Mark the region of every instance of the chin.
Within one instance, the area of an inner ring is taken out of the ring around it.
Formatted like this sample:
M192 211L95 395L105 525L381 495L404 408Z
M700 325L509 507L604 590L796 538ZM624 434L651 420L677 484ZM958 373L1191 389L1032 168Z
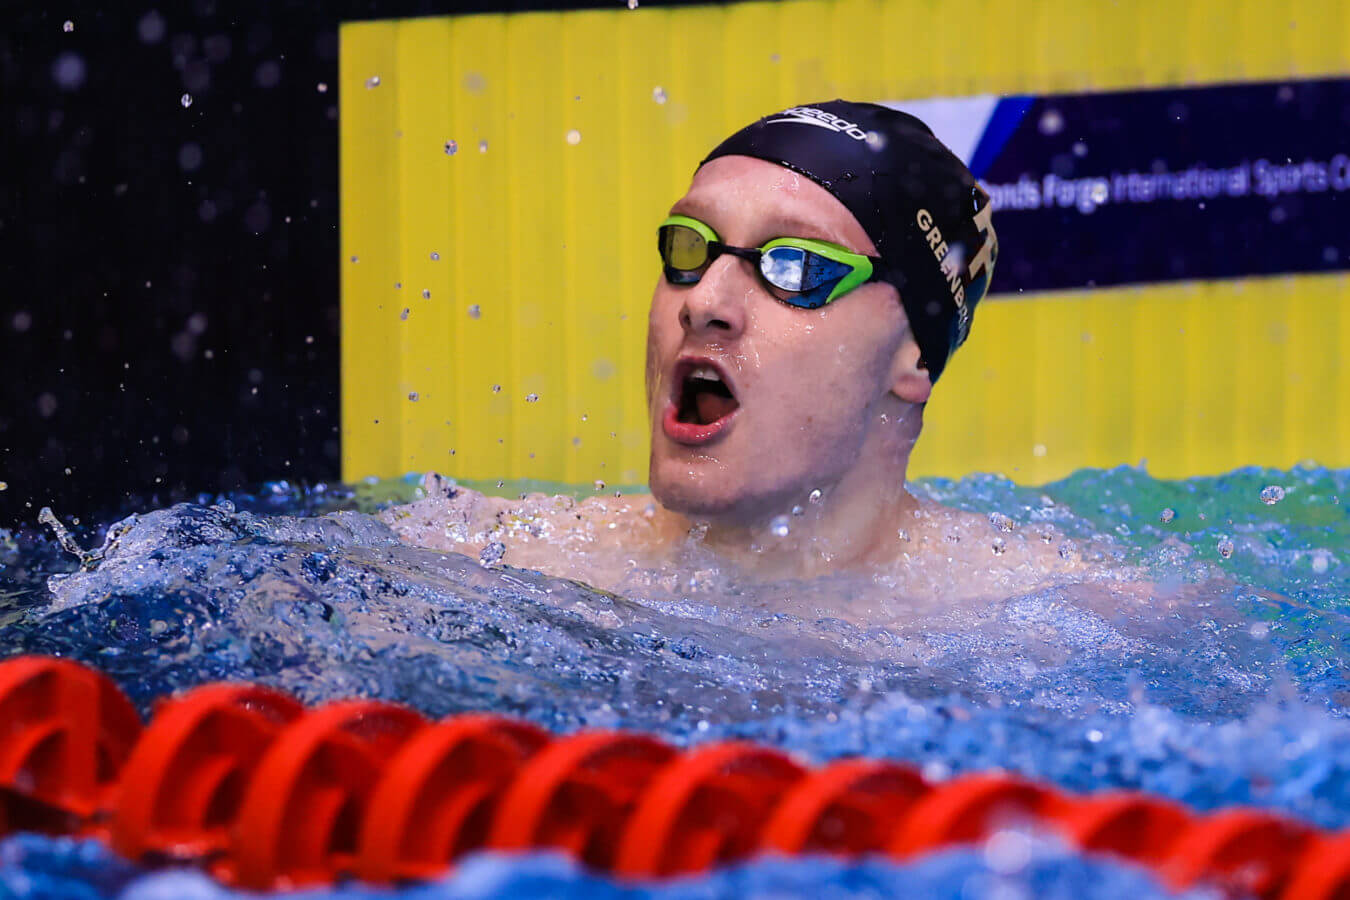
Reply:
M715 522L749 524L761 518L781 500L777 492L758 490L731 475L720 465L699 466L671 459L661 460L653 458L649 473L649 490L662 507L690 518Z
M664 508L692 518L707 519L722 519L734 515L747 499L735 485L729 484L726 472L718 467L709 466L710 472L699 472L701 467L670 459L662 461L653 458L649 473L648 486L653 496Z

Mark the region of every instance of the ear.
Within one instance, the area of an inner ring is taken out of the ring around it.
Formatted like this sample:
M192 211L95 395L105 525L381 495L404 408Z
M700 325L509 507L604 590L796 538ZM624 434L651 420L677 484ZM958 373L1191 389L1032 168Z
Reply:
M893 358L889 374L889 391L900 399L911 404L922 404L928 400L931 392L932 384L926 367L921 363L921 352L911 332L907 329Z

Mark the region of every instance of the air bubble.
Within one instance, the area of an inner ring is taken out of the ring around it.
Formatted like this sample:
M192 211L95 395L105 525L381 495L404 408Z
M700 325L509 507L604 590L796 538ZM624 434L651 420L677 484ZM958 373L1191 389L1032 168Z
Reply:
M191 107L193 99L190 93L183 93L180 99L181 105L185 108Z
M1263 489L1260 494L1260 498L1262 502L1269 506L1273 506L1285 498L1285 490L1280 486L1274 484Z
M771 533L775 536L780 538L788 536L790 531L789 518L783 514L775 517L771 520L770 527Z
M1234 544L1229 538L1221 538L1216 545L1216 549L1221 558L1228 559L1233 555L1234 549Z
M1172 522L1176 514L1174 510L1170 508L1166 508L1159 514L1159 520L1165 524Z

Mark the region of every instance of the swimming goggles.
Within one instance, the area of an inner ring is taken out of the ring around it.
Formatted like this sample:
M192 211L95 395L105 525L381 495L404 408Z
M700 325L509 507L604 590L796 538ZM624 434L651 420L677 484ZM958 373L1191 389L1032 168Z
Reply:
M765 282L776 290L774 297L791 306L808 309L820 308L865 283L883 280L884 262L879 258L855 253L835 244L813 239L790 237L776 238L758 248L734 247L721 242L711 226L687 216L671 215L658 229L658 244L667 280L674 285L690 285L698 282L709 265L721 254L730 254L752 262Z

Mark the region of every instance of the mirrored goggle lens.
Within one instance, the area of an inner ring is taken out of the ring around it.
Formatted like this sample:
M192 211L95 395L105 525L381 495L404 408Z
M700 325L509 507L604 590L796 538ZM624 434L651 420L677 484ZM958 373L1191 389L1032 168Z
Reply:
M682 225L667 225L660 228L659 243L662 259L667 267L686 272L698 270L704 266L708 259L708 244L700 233L692 228Z
M780 289L795 292L808 292L836 282L853 270L851 266L798 247L784 246L772 247L761 255L760 266L765 279Z

